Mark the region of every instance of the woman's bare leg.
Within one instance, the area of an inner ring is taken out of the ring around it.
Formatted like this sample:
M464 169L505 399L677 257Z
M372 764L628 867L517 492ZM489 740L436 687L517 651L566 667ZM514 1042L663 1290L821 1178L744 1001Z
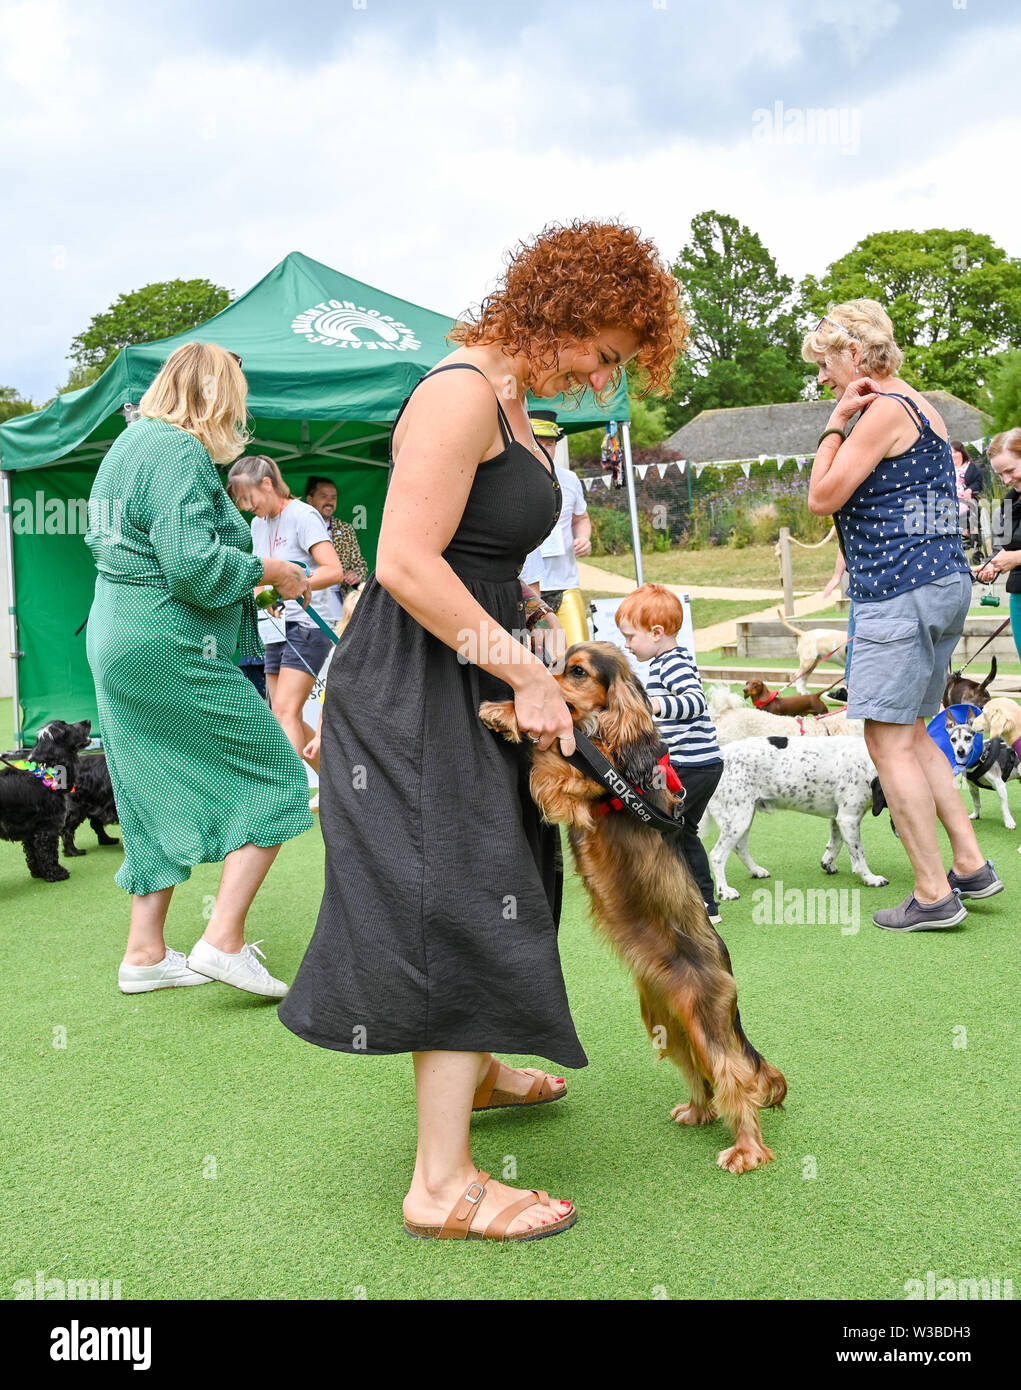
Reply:
M867 720L865 728L867 746L880 778L888 806L915 874L915 896L920 903L933 903L947 897L951 890L946 878L938 836L937 816L947 829L953 847L955 869L960 872L973 872L984 864L967 811L956 790L948 761L928 734L921 719L913 725L899 725Z
M950 839L953 856L951 868L959 875L966 876L976 872L984 866L986 860L979 846L974 826L955 783L952 771L945 756L928 734L924 721L920 720L914 725L919 762L927 779L937 815Z
M299 757L314 735L314 731L303 721L302 712L314 686L314 678L308 672L282 667L271 695L271 707ZM318 774L319 768L318 756L307 760Z
M125 965L146 966L157 964L165 959L166 947L164 936L164 928L174 888L172 886L146 895L133 895L128 939L124 959Z
M209 944L228 954L238 954L243 948L246 915L256 894L281 847L277 845L265 847L250 843L226 855L214 911L202 937Z
M491 1062L490 1054L434 1051L414 1053L419 1135L414 1175L404 1203L404 1217L414 1224L441 1227L478 1172L470 1153L469 1126L473 1096ZM491 1178L471 1227L480 1232L499 1211L525 1194L526 1189L517 1189ZM549 1209L537 1203L512 1221L508 1229L512 1233L551 1223L570 1212L571 1203L553 1200Z

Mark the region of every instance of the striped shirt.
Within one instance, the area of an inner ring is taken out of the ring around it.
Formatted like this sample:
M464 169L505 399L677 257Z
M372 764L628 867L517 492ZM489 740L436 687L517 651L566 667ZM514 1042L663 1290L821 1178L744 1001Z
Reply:
M714 726L708 712L706 697L695 664L686 649L676 646L654 658L650 664L646 687L649 697L661 701L662 713L656 717L660 733L669 751L671 763L681 766L706 765L722 760Z

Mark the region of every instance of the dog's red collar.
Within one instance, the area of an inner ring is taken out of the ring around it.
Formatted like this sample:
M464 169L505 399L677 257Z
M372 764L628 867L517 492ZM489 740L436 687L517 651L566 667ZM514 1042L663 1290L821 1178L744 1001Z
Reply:
M684 789L680 778L671 764L668 753L664 753L658 761L658 765L664 769L667 790L675 794ZM611 810L618 811L624 809L624 802L618 797L608 795L593 806L594 815L607 815ZM646 795L639 785L636 789L641 795Z
M779 692L773 691L765 694L758 699L753 701L754 706L760 709L777 699Z

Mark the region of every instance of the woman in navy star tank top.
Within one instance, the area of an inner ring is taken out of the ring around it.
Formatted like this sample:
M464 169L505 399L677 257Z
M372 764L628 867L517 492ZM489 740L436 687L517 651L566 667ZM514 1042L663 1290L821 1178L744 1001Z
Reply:
M962 634L971 599L972 578L961 540L953 462L945 423L923 396L895 375L903 362L888 315L875 300L861 299L831 307L804 341L803 358L819 366L819 384L830 386L838 399L818 448L810 479L809 508L818 515L833 514L847 566L856 625L850 658L848 717L865 719L866 740L890 810L915 874L915 889L901 905L874 914L877 926L900 931L931 930L953 926L968 915L961 899L993 896L1004 886L982 854L946 757L927 733L927 720L938 712L952 655ZM936 819L947 829L953 852L952 868L944 871ZM849 435L845 427L859 411L861 416Z

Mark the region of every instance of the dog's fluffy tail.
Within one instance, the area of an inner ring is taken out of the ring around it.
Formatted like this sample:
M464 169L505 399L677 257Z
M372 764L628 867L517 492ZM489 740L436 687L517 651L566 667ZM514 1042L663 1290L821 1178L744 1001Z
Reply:
M783 1074L764 1059L747 1037L741 1023L739 1010L735 1009L734 1028L741 1045L742 1051L755 1068L762 1093L761 1108L783 1108L783 1102L787 1093L787 1083Z

